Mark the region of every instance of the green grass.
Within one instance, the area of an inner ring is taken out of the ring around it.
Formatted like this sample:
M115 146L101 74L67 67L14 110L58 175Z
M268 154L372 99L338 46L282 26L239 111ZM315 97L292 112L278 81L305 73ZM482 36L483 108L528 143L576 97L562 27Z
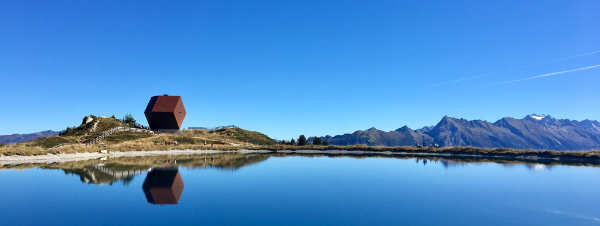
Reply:
M254 141L259 143L261 145L273 145L277 144L277 142L271 138L266 135L259 132L241 129L251 140L250 142ZM223 129L209 132L212 133L218 133L227 135L235 140L242 142L246 142L247 140L246 136L245 136L237 129L233 129L229 128L227 129Z
M188 137L176 137L175 140L177 140L178 144L194 144L197 142L193 139Z
M249 142L253 141L257 142L261 145L273 145L278 143L266 135L259 132L252 131L241 129L251 140ZM247 141L248 139L237 129L228 128L226 129L222 129L208 132L211 133L216 133L227 137L232 139L243 143Z
M226 135L231 138L240 142L246 142L246 137L236 129L233 129L229 128L227 129L223 129L209 132L212 133L218 133L224 135Z
M45 148L50 148L62 143L76 143L76 140L64 138L62 137L43 137L30 142L28 145L31 146L39 146Z
M266 135L259 132L240 129L245 133L253 140L259 142L260 145L273 145L278 144L276 141Z
M131 132L116 132L107 137L102 141L99 142L101 143L105 141L106 142L117 143L125 141L130 141L145 138L151 137L152 135L147 134L143 133Z
M110 118L98 118L100 121L97 126L96 131L101 134L107 131L116 127L130 127L126 124L125 124L118 120Z

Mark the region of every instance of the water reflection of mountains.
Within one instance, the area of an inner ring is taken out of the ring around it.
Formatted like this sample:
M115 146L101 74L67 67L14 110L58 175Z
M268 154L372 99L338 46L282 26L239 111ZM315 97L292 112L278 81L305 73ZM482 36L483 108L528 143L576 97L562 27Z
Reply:
M505 163L498 163L501 164L505 167L510 168L520 166L524 166L528 169L532 171L539 171L550 170L555 166L551 165L548 165L536 163L533 164L529 163L512 162L510 162ZM448 160L439 160L440 163L446 168L459 167L463 167L468 165L479 164L484 164L491 163L486 161L478 162L460 162Z
M472 164L495 163L504 165L505 167L524 166L533 171L547 170L556 165L585 166L600 167L598 163L562 163L550 160L541 161L529 160L512 160L466 157L424 157L420 155L387 155L383 154L377 155L370 154L366 155L346 154L292 154L269 153L265 154L226 154L175 156L155 156L110 158L106 160L90 160L74 162L45 164L1 165L0 169L24 169L31 168L54 169L61 169L67 174L78 175L83 183L105 185L120 182L127 186L136 175L148 173L151 169L170 167L201 168L214 168L222 170L235 170L264 161L271 157L301 156L306 157L328 157L335 158L339 157L362 158L382 158L413 159L419 164L429 165L439 163L445 168L461 167Z

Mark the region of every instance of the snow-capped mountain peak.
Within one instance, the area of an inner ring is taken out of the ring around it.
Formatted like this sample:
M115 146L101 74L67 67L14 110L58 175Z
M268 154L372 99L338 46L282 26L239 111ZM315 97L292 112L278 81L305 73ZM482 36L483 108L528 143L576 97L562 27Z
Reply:
M522 119L525 120L535 122L546 122L553 123L557 121L556 119L549 115L541 114L543 115L532 114L530 115L528 115L524 118Z
M527 116L527 117L537 120L541 120L545 118L547 116L543 114L540 116L541 115L536 115L535 113L533 114Z

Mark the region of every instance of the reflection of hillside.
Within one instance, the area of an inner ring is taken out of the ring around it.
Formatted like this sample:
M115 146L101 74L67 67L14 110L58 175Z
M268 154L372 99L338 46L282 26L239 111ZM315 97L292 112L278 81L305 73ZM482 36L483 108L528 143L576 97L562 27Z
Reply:
M130 183L134 176L143 173L147 172L147 168L143 170L137 169L138 170L130 169L132 170L115 171L108 168L104 167L104 164L91 164L80 169L63 169L66 174L70 174L79 175L82 182L90 184L108 184L112 185L116 181L121 181L126 185Z
M264 161L271 156L268 154L215 154L213 155L170 156L127 157L108 159L105 161L95 160L91 160L75 162L46 164L2 165L0 169L26 169L31 168L54 169L61 169L67 174L78 175L83 183L103 185L107 184L111 185L116 182L121 182L125 185L128 185L136 175L147 172L150 169L178 166L190 168L206 168L204 167L230 170L234 170Z
M552 165L548 165L536 163L520 162L519 163L506 161L508 162L497 162L495 163L501 164L505 167L508 168L512 168L520 165L524 166L531 171L541 171L550 170L554 167ZM467 162L454 161L450 160L440 160L440 161L444 167L445 168L450 168L454 167L465 166L473 164L478 164L489 163L489 161L475 162L471 161Z
M444 167L445 168L459 167L465 166L469 164L476 164L487 163L485 162L460 162L449 160L440 160L440 162Z
M67 174L79 175L80 176L80 180L84 183L98 184L100 185L104 184L108 184L112 185L113 183L114 182L118 180L109 175L103 173L98 170L95 169L90 167L83 167L85 168L77 169L63 169L66 175Z
M248 155L238 154L215 154L211 155L200 155L178 156L157 156L135 157L127 157L105 160L105 166L114 168L116 166L120 167L120 170L132 169L136 167L141 168L146 168L150 167L154 168L169 167L176 165L178 166L190 168L196 168L213 167L225 169L236 169L264 161L271 156L268 154L252 154Z
M270 155L247 155L244 157L238 158L222 159L218 158L220 157L213 158L209 164L200 164L196 166L191 166L194 167L204 167L208 165L213 166L218 168L229 169L235 170L245 166L247 166L264 161L270 157Z

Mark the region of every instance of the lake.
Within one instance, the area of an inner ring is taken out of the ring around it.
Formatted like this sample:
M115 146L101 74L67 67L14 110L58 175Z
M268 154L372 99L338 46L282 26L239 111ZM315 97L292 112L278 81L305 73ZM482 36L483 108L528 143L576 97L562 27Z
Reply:
M598 225L600 221L600 168L595 166L546 165L538 163L435 158L419 159L414 157L396 158L381 156L291 156L272 154L217 154L213 155L139 157L81 161L71 163L4 165L0 173L0 225Z

